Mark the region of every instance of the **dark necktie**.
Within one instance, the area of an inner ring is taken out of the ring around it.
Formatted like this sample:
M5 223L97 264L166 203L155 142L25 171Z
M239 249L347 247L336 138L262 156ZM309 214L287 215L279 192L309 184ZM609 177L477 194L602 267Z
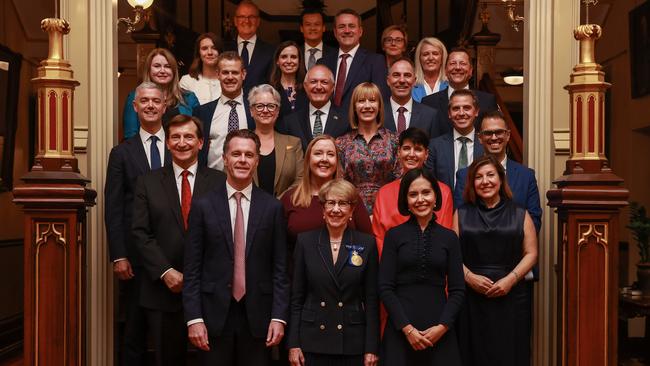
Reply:
M462 137L458 137L458 139L461 143L462 144L458 160L458 170L462 169L467 167L468 163L467 144L470 140L470 139L464 136L460 136Z
M315 119L313 131L313 137L315 137L322 134L323 132L323 128L322 123L321 116L323 112L319 110L314 111Z
M188 227L188 220L191 206L192 194L188 176L191 173L187 170L183 170L181 174L182 175L181 194L181 209L185 231Z
M226 102L231 108L230 113L229 111L228 126L228 132L239 129L239 123L238 114L236 110L236 106L239 104L238 102L233 100L230 100Z
M155 170L161 167L161 160L160 153L157 146L158 137L154 135L153 135L149 138L151 142L150 149L150 164L151 170Z
M247 47L247 45L251 42L247 41L243 41L242 44L242 49L241 56L243 63L244 67L247 68L249 64L249 55Z
M240 301L246 293L245 276L245 250L244 217L241 202L243 194L240 192L235 192L234 195L237 205L236 212L234 236L234 260L233 277L232 296L236 301Z
M347 69L347 58L351 55L345 53L340 56L341 60L338 71L336 81L335 93L334 98L334 103L336 106L340 106L342 101L344 86L345 86Z
M402 106L400 106L397 111L398 111L397 126L397 133L399 134L405 130L406 128L406 120L405 116L406 108Z
M319 50L316 48L312 48L308 50L310 54L308 60L307 70L311 69L316 63L315 53Z

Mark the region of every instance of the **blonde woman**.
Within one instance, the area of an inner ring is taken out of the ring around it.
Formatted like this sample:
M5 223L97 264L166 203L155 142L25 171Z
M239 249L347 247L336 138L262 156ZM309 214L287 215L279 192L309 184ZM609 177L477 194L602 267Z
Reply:
M434 37L425 37L417 45L414 57L415 64L416 84L412 90L412 96L415 101L420 102L424 97L437 92L446 88L448 84L444 69L448 54L446 47L440 40Z

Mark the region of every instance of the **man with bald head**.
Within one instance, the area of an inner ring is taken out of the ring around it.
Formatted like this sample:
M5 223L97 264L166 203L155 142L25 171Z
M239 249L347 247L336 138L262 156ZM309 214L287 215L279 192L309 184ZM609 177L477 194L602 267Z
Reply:
M318 64L314 66L310 69L305 77L303 85L309 101L308 106L287 116L277 126L279 132L299 137L301 140L304 151L311 140L316 136L323 134L327 134L336 138L344 134L349 131L349 125L343 117L342 111L335 107L330 100L334 90L334 77L331 71L326 66Z

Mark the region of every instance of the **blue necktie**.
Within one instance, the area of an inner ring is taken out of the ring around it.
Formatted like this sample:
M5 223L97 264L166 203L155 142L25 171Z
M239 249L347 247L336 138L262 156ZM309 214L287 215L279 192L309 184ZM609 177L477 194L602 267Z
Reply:
M247 41L243 41L242 44L243 44L242 48L241 57L243 62L244 68L247 68L249 63L249 55L247 47L247 45L251 42Z
M152 135L150 138L151 143L150 148L150 157L151 161L150 166L151 166L151 170L155 170L161 167L161 159L159 150L157 147L158 136Z

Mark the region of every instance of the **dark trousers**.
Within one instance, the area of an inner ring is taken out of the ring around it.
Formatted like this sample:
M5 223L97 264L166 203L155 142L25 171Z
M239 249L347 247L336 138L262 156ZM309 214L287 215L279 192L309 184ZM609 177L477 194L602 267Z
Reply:
M209 341L210 351L206 352L199 352L200 365L209 366L266 366L270 365L270 357L269 350L265 344L266 339L253 337L251 333L245 307L245 298L238 302L232 299L229 310L221 336L210 336Z
M134 268L133 269L137 277L124 281L118 281L123 290L124 298L120 300L120 304L125 308L125 319L124 336L122 348L121 366L140 366L145 364L146 340L146 318L144 310L139 304L139 288L138 277L141 273Z
M156 366L181 366L186 364L187 338L187 327L184 321L182 310L175 312L165 312L149 309L145 309L146 315L148 332L153 342Z

